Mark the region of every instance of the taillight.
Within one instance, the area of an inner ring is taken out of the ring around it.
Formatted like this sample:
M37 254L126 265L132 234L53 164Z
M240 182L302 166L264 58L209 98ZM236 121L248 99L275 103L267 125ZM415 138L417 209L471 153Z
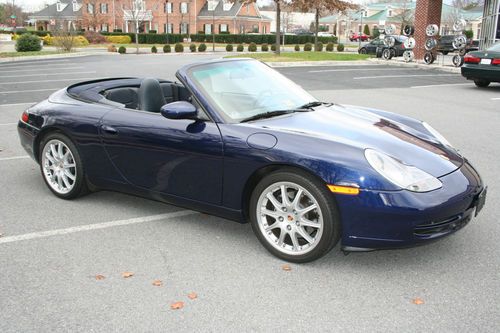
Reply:
M492 59L492 60L491 64L494 65L500 65L500 59Z
M468 54L464 56L464 62L467 63L479 64L481 60L479 57L476 57L472 55Z
M26 123L28 122L29 118L29 116L27 112L25 110L22 115L21 120Z

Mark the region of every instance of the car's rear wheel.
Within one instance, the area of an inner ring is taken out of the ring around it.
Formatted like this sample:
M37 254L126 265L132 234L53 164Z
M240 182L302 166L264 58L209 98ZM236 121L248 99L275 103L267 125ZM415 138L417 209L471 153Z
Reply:
M365 48L361 48L359 51L359 54L367 54L367 50Z
M250 216L252 227L258 239L272 254L282 259L293 262L308 262L319 258L331 250L338 242L340 235L340 224L338 212L332 195L323 184L307 174L284 171L279 171L271 174L264 178L254 189L250 202Z
M64 199L71 199L87 193L87 189L83 165L80 156L76 147L68 137L60 133L56 132L49 134L42 139L40 145L40 165L42 174L45 182L51 191L57 196Z
M490 82L491 81L483 80L474 80L474 82L477 87L484 88L489 86Z

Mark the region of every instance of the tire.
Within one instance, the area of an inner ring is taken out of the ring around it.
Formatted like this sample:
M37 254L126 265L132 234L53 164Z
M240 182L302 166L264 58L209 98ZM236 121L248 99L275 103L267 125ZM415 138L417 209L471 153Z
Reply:
M424 62L428 65L432 64L435 60L434 55L430 52L426 52L424 56Z
M444 55L446 55L450 52L448 51L443 51L441 53Z
M340 238L340 220L338 210L332 194L324 184L307 174L293 170L285 170L272 173L260 181L253 191L250 201L250 219L253 231L264 247L275 256L286 261L300 263L313 261L328 253L338 242ZM287 199L284 203L282 193L286 193ZM308 211L301 214L300 210L308 209Z
M390 60L392 58L392 54L391 49L384 49L382 53L382 58L386 60Z
M53 132L45 136L40 143L40 154L39 159L42 176L46 184L53 193L58 197L64 199L73 199L87 193L88 189L86 184L84 167L80 156L78 150L71 140L64 134L57 132Z
M361 54L367 54L367 50L365 48L361 48L358 53Z
M484 80L480 80L481 79L477 80L474 80L475 85L480 88L485 88L489 86L490 82L491 81Z

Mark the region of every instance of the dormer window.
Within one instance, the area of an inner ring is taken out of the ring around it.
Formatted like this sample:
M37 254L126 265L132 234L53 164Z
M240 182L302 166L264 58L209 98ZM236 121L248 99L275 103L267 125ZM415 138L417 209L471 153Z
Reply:
M213 11L215 10L217 6L219 1L217 1L209 0L208 3L208 9L209 11Z
M392 13L392 9L389 9L388 12L387 16L390 17L392 17L393 11Z
M57 12L60 12L64 10L65 6L65 4L58 2L57 2L56 6Z
M73 8L73 12L77 12L79 9L78 3L75 1L77 0L73 0L72 4Z
M224 0L223 3L223 9L224 11L228 11L232 8L233 4L233 3L227 0Z

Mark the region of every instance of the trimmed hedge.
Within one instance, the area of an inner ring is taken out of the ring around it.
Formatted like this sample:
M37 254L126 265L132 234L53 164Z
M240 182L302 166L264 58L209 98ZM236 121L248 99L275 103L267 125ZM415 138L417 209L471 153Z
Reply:
M343 52L344 50L344 44L341 43L337 45L337 51L339 52Z
M38 36L30 34L23 34L17 39L15 47L16 51L20 52L39 51L42 49L40 38Z
M275 52L276 50L276 44L274 43L272 44L271 45L271 51Z
M300 45L298 44L296 44L294 48L295 51L300 51Z
M260 35L250 34L215 34L215 43L232 44L252 43L259 44L274 44L276 37L274 34L264 34ZM166 34L142 33L138 35L140 44L162 44L166 42ZM314 42L314 36L304 35L299 36L295 35L287 35L284 42L289 45L300 44L304 44L308 42ZM191 42L212 43L212 35L198 34L190 34ZM169 34L169 41L172 43L182 42L184 38L189 36L185 34ZM102 35L110 36L117 35L126 35L130 36L132 42L135 42L135 33L127 33L101 32ZM318 41L325 43L332 42L337 43L337 37L318 37Z
M132 40L129 35L115 35L113 36L105 36L106 41L110 43L121 44L129 44L133 41Z
M127 53L126 52L126 48L124 46L120 46L118 50L118 53L123 54Z
M202 43L198 46L198 52L205 52L207 48L206 44Z
M226 44L226 51L228 52L232 52L233 50L233 46L232 44L228 44L227 46Z
M151 51L153 53L157 53L157 47L156 46L152 46Z
M315 45L315 51L320 52L323 50L323 43L319 42Z
M174 48L175 52L181 53L179 52L184 52L184 47L182 43L176 43Z
M304 46L304 51L312 51L312 44L310 43L306 43Z
M163 52L166 53L170 53L171 51L171 46L168 44L167 44L163 46Z
M237 50L236 48L237 52L243 52L244 50L244 46L242 44L238 44L240 45L237 45Z
M334 43L330 42L331 43L328 43L326 47L326 51L330 52L334 51Z
M268 44L262 44L261 47L261 51L265 52L269 51L269 49Z
M256 44L252 42L252 44L251 42L248 46L248 51L251 52L256 52L257 50L257 48Z
M196 48L196 44L190 44L189 48L191 52L196 52L197 46Z

